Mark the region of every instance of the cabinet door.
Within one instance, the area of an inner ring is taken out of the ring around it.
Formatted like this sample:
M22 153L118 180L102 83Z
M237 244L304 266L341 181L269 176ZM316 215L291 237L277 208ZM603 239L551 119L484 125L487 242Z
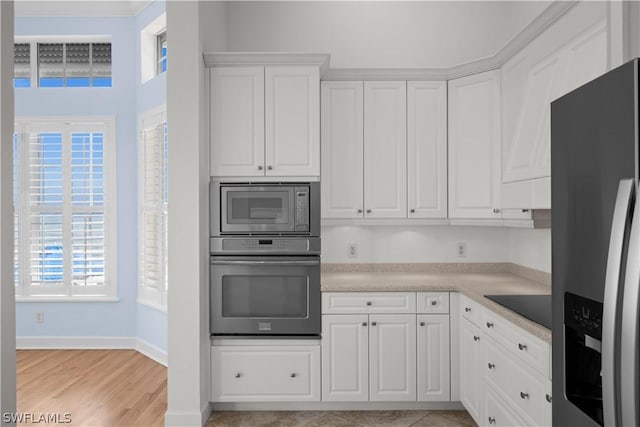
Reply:
M322 315L322 401L367 401L369 396L368 390L369 386L368 361L369 346L368 325L368 315Z
M479 329L462 316L461 320L460 339L460 371L461 401L470 414L479 425L485 425L483 418L482 402L481 399L484 391L481 381L483 370L481 365L482 361L481 344L482 346L482 337Z
M417 315L417 401L450 401L450 358L449 335L449 314Z
M408 193L408 218L447 218L447 212L447 98L446 82L423 82L407 82L407 125L408 175L407 179Z
M320 176L320 144L319 140L320 104L319 67L305 66L265 67L265 118L266 176Z
M222 67L210 69L210 88L211 92L210 101L211 144L210 151L210 172L212 176L264 176L264 67Z
M406 157L406 82L387 81L383 82L364 82L364 178L365 190L364 194L365 210L365 218L406 218L407 214L406 183L407 178Z
M369 315L370 351L369 355L370 367L370 401L416 401L416 315L405 314L407 315Z
M364 210L363 199L363 82L322 81L322 112L321 117L322 143L322 218L362 218Z
M500 70L495 70L449 81L449 218L500 218L500 91L499 86Z
M519 418L512 408L496 395L491 388L488 388L482 397L483 403L483 410L486 415L484 420L485 422L479 425L502 427L511 427L526 426L527 424Z

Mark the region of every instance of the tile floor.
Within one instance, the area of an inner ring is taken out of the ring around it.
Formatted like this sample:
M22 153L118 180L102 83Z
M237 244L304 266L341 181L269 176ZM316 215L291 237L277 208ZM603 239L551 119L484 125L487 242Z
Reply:
M221 411L212 413L205 427L296 427L300 426L309 427L362 427L366 426L405 427L476 427L475 423L466 411Z

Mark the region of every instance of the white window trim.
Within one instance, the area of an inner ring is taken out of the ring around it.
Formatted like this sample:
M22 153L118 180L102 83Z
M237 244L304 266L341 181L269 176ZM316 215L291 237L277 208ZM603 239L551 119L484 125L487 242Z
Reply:
M72 287L69 282L63 284L66 295L32 295L28 278L29 263L24 261L27 257L23 255L28 253L28 241L24 239L25 232L19 233L20 251L20 282L16 288L16 302L119 302L117 283L117 236L116 205L117 198L116 189L116 137L115 118L111 116L69 116L59 117L45 116L43 117L16 117L15 124L15 130L20 141L18 145L20 162L24 165L24 139L30 129L45 128L49 130L69 125L89 126L94 125L102 126L104 130L103 145L104 181L105 253L105 282L103 294L96 294L82 291L71 295ZM28 223L28 216L29 210L23 201L18 208L19 222L22 232ZM21 185L29 181L29 169L21 166L19 178Z
M163 312L167 312L167 289L168 287L166 271L167 265L163 265L161 276L165 278L160 289L145 286L144 281L143 265L145 249L144 248L144 214L145 210L144 199L144 174L145 170L144 157L145 130L152 129L167 122L167 106L164 104L140 114L138 124L138 230L138 294L137 303L150 307Z
M157 72L157 35L167 30L166 16L166 12L165 12L152 21L140 31L140 43L141 65L141 82L144 83L159 75Z

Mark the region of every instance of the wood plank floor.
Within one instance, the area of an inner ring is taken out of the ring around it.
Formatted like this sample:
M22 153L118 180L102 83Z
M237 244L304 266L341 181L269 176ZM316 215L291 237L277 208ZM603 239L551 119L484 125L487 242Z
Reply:
M70 414L71 420L70 426L163 426L167 400L166 393L167 379L166 368L134 350L18 350L17 355L17 413L43 414L56 413L62 417L66 413ZM40 421L21 425L45 425Z

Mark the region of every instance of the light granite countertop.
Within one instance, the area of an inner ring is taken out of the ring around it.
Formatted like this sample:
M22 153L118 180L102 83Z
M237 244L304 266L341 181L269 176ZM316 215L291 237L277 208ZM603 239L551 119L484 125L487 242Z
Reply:
M321 278L321 292L376 292L405 291L409 292L452 291L459 292L515 324L530 333L549 343L551 342L551 331L544 327L484 297L484 295L507 294L551 294L551 287L547 285L507 272L480 272L476 273L468 272L463 273L449 272L388 272L370 271L366 272L358 271L351 272L345 271L323 271Z

